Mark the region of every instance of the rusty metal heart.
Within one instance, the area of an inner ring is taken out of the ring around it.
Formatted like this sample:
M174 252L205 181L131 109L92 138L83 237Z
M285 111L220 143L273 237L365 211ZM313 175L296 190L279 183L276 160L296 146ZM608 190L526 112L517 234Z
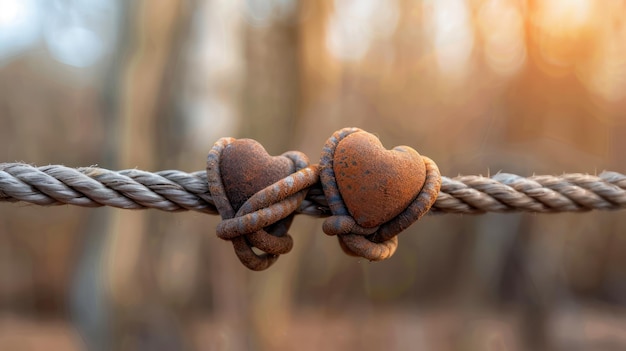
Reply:
M249 198L259 191L296 171L295 167L292 161L284 156L270 156L262 145L256 141L251 139L238 139L226 146L223 151L220 166L221 175L224 186L224 189L233 209L237 211L246 201Z
M270 156L258 142L248 139L222 138L215 143L207 158L207 180L213 201L222 219L215 230L218 237L231 242L239 259L246 267L257 271L266 269L274 263L280 255L289 252L293 246L293 241L288 231L295 213L305 197L309 187L319 181L317 166L310 166L307 156L297 151L290 151L275 157Z
M334 152L333 167L338 189L348 210L358 225L365 228L374 228L394 218L410 205L419 193L425 183L426 171L424 161L418 152L407 146L398 146L391 150L385 149L377 137L367 132L357 132L349 135L339 141Z

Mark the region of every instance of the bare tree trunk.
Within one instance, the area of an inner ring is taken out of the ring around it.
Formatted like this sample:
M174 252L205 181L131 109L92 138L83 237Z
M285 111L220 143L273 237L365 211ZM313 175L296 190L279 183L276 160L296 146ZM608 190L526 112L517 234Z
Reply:
M179 145L184 151L177 155L177 163L183 169L201 169L205 167L206 157L214 142L221 137L233 135L242 111L243 48L242 43L244 23L240 10L244 5L241 0L208 0L197 2L189 35L190 44L185 50L185 75L180 94L181 121L183 137ZM194 275L195 287L192 305L207 307L211 310L207 331L204 310L195 310L192 317L199 318L194 322L198 330L194 336L200 340L206 340L206 335L219 335L219 339L209 337L209 342L198 341L198 348L241 350L249 349L250 328L248 272L243 269L234 254L230 244L217 238L214 231L220 219L216 216L204 216L190 215L188 219L178 226L178 231L164 237L170 251L177 250L184 253L185 265L189 267L185 274ZM188 278L180 277L169 279L165 265L160 275L164 288L166 284L172 289L177 282L184 283ZM180 240L180 228L196 233L185 233L186 239Z
M298 46L298 30L297 11L272 18L265 27L248 26L245 42L246 58L246 81L244 95L244 116L239 135L259 140L272 155L280 154L294 147L294 130L299 118L299 107L300 95L299 91ZM282 256L269 272L253 274L249 290L252 294L249 313L257 339L253 341L259 349L273 350L280 346L282 334L276 332L287 327L290 321L297 264L297 252ZM292 228L291 232L296 236L300 235Z
M118 161L117 168L139 168L152 170L156 167L157 123L159 100L167 83L164 76L183 9L184 1L159 2L141 1L129 6L127 52L121 64L119 87L117 131ZM109 226L105 263L107 272L108 292L118 314L115 326L118 332L128 332L124 320L135 313L146 302L144 299L151 283L140 265L141 252L145 249L146 237L150 230L148 219L151 214L147 212L121 211L114 211ZM119 344L113 346L120 349L122 343L118 334L115 338ZM142 345L130 343L138 349Z
M333 10L331 1L302 0L299 7L298 56L299 92L300 92L297 127L295 133L298 147L313 157L317 157L321 149L320 140L330 135L333 131L333 119L337 118L329 111L336 107L334 100L339 93L341 86L342 71L341 62L332 57L326 47L326 27Z
M248 26L245 40L246 60L246 82L244 94L244 119L240 127L241 135L261 140L266 149L271 153L282 152L291 145L293 130L296 123L299 104L299 82L297 53L298 29L294 13L281 18L277 18L265 27L258 27Z

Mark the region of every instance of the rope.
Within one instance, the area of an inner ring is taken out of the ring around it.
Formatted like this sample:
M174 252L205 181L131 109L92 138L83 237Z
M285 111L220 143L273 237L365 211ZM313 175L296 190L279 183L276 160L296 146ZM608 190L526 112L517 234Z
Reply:
M176 170L166 170L153 173L134 169L114 171L96 167L71 168L58 165L36 167L22 163L0 163L0 202L16 202L21 201L43 206L50 206L67 204L86 207L108 206L125 209L143 209L152 208L170 212L193 211L211 214L218 213L208 186L206 171L188 173ZM614 172L603 172L598 176L576 173L557 176L541 175L526 177L505 173L499 173L491 177L475 176L442 177L441 189L430 213L446 213L479 214L487 212L536 212L543 213L566 212L579 212L593 210L614 210L626 208L626 175ZM296 212L317 217L327 217L331 214L320 183L315 183Z
M288 253L293 247L293 240L288 230L296 213L326 218L322 226L324 234L336 237L342 250L348 255L378 261L392 257L398 246L398 235L427 213L456 213L477 214L487 212L572 212L626 208L626 176L615 172L605 172L597 176L581 174L524 177L500 172L492 177L472 176L442 177L435 162L407 146L397 146L390 150L386 149L375 135L354 127L337 130L325 143L319 163L311 165L307 156L299 151L289 151L277 156L270 156L261 144L251 139L220 138L213 146L207 157L206 170L190 173L174 170L153 173L134 169L114 171L96 167L72 168L56 165L37 167L22 163L0 163L0 202L25 202L45 206L68 204L87 207L109 206L126 209L153 208L169 212L192 211L220 215L222 220L216 228L216 236L231 243L240 262L250 269L257 271L268 269L282 254Z

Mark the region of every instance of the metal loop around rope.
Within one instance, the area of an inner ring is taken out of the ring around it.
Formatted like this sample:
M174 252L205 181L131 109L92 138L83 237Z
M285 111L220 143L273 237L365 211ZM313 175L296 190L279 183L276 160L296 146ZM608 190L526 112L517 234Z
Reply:
M231 241L238 257L245 266L253 270L263 270L269 268L280 256L292 250L293 242L288 230L296 211L305 197L309 187L318 182L317 166L308 167L308 158L300 152L289 152L277 157L270 157L262 146L253 140L243 139L223 138L216 143L209 154L207 162L207 181L216 206L223 220L216 228L217 236L225 240ZM255 253L253 248L261 250L260 254ZM237 186L243 183L247 184L246 188Z

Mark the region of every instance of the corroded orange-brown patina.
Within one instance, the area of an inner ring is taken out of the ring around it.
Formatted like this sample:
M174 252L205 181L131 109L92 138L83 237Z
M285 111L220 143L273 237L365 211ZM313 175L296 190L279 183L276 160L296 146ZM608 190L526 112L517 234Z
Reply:
M221 138L214 146L207 159L207 181L217 208L223 220L217 227L217 234L220 238L231 241L238 257L242 263L252 270L265 270L277 260L279 255L289 252L293 245L293 240L287 232L296 210L306 195L306 190L295 190L296 183L309 186L318 180L316 175L306 178L307 171L289 182L285 181L286 177L308 165L308 160L305 155L297 152L290 152L272 158L260 144L250 139ZM268 198L274 198L277 191L284 196L275 203L265 204ZM253 251L253 247L263 251L260 255ZM267 205L260 208L254 208L260 203ZM248 202L251 198L256 198L256 201ZM248 204L248 210L242 212ZM277 185L276 189L270 185Z
M424 184L426 176L426 171L424 161L418 152L407 146L398 146L391 150L386 150L378 139L372 134L365 132L356 132L347 136L338 143L333 157L333 168L339 191L348 210L356 222L362 227L371 228L378 226L392 219L402 212L418 195Z
M238 139L225 147L222 153L222 161L220 165L221 176L224 186L226 194L236 212L242 206L245 201L257 192L287 176L295 172L295 165L286 157L282 156L270 156L262 145L256 141L251 139Z

